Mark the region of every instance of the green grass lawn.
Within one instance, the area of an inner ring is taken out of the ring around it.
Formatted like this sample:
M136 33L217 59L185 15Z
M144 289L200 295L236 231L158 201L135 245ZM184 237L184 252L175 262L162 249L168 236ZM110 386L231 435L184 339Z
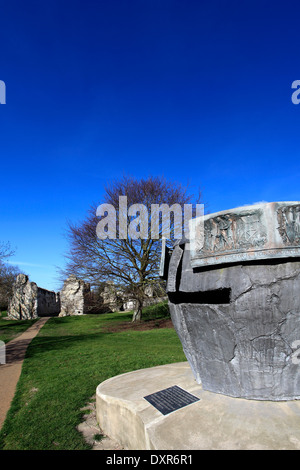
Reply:
M4 311L0 313L0 340L6 343L13 339L17 336L24 332L27 328L34 324L38 319L32 320L10 320L6 319L7 313L8 312Z
M14 399L0 434L0 449L9 450L77 450L90 449L76 427L82 420L82 409L95 393L98 384L115 375L143 368L186 360L180 342L173 328L155 327L155 321L165 315L166 304L147 309L148 319L152 318L152 329L141 331L132 328L130 312L100 315L89 315L73 317L51 318L29 345Z

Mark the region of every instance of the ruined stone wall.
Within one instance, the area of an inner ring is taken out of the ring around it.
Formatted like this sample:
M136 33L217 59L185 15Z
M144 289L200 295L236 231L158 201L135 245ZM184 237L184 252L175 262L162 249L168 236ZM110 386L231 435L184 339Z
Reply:
M14 319L32 319L45 316L60 315L58 316L81 315L90 312L91 304L91 293L89 284L73 275L66 280L61 291L57 293L38 287L36 283L30 282L28 276L22 274L18 275L14 284L12 297L9 304L8 313L8 317ZM112 282L107 284L102 295L103 301L103 311L108 311L112 312L124 310L127 311L135 309L135 300L121 291L117 290ZM165 299L161 298L152 297L152 291L148 289L146 295L149 295L144 300L144 306L154 304Z
M39 317L45 316L58 315L60 311L60 294L55 292L51 291L38 287L37 298L37 313Z
M75 275L71 275L65 282L63 287L60 293L60 300L61 308L59 316L77 315L81 315L86 313L86 304L85 300L88 295L90 291L90 285L79 279Z
M137 301L134 299L130 293L126 293L122 290L118 290L112 281L108 281L101 295L103 299L103 304L107 312L126 311L130 311L135 309L137 305ZM145 296L143 300L143 307L148 306L167 300L167 296L159 295L161 296L154 296L154 288L151 284L145 287Z
M117 291L113 281L107 281L106 285L102 294L103 302L108 312L114 312L119 311L123 308L122 307L124 301L122 296L121 295L120 291Z
M36 283L30 282L28 276L24 274L19 274L13 286L13 293L9 303L8 312L8 317L14 319L20 320L27 319L34 319L40 316L49 316L58 314L60 310L59 294L38 287Z
M13 293L9 303L8 312L8 317L14 319L20 320L25 319L32 319L45 316L60 315L60 316L73 315L81 315L86 313L87 303L88 296L90 292L90 285L72 275L65 282L61 292L58 293L38 287L36 283L30 282L27 275L19 274L13 286Z

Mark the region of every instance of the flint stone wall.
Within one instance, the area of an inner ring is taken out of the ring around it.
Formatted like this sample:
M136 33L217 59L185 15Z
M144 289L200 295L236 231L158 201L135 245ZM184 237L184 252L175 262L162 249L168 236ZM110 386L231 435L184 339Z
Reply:
M283 238L284 246L293 247L292 257L255 260L255 256L249 261L227 264L218 264L220 252L206 253L200 252L198 262L195 251L190 251L188 243L177 244L169 258L166 250L162 257L164 264L161 268L161 272L167 272L167 287L171 317L187 358L197 382L202 384L203 389L235 397L262 400L285 400L300 399L300 360L298 356L300 352L300 262L299 241L300 226L299 222L300 204L292 204L294 215L290 221L289 230L282 231L282 226L277 226L282 235L288 233L289 237ZM226 248L226 233L220 232L219 239L214 239ZM209 256L214 256L213 265L208 266ZM280 215L284 211L280 204ZM206 236L210 237L210 233L207 229ZM284 248L280 247L280 257ZM292 216L289 208L287 215ZM299 255L295 257L296 249Z
M8 312L8 317L17 320L33 319L45 316L53 316L80 315L85 313L86 309L86 296L90 291L90 286L83 281L78 279L74 276L70 276L65 282L61 292L58 293L38 287L36 283L30 282L27 275L19 274L13 286L13 293L9 303Z
M101 295L103 300L103 305L107 312L125 311L129 311L134 310L137 306L137 300L133 298L130 294L116 288L113 281L108 281ZM144 307L156 304L168 299L167 296L160 296L158 297L154 296L154 287L150 285L146 286L144 291L145 297L143 300L143 305Z
M59 316L77 315L81 315L86 313L86 304L85 299L90 291L90 285L79 279L75 275L71 275L65 282L63 287L60 293L60 300L61 308Z
M60 310L60 303L59 294L38 287L36 283L30 282L28 276L19 273L13 286L13 294L8 306L8 317L15 319L34 319L43 316L57 315Z
M113 312L120 311L123 307L124 300L121 292L117 290L115 286L113 281L108 281L106 284L101 296L102 296L103 302L104 305L108 312Z

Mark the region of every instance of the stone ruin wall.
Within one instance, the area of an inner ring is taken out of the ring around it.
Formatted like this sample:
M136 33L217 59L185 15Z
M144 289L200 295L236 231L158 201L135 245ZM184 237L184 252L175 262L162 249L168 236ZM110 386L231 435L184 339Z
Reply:
M55 315L60 312L60 294L55 292L51 291L38 287L37 298L37 311L38 317Z
M85 296L90 290L89 284L85 283L74 276L70 276L65 282L61 292L57 292L51 291L38 287L36 283L30 281L26 274L19 274L13 286L13 294L8 307L8 318L19 320L33 319L45 316L54 316L79 315L85 313Z
M117 289L113 281L108 281L101 295L103 300L103 305L106 312L126 311L130 311L135 309L137 304L136 300L129 295L131 294L127 294L122 291ZM145 297L143 301L143 305L144 307L152 305L167 300L168 296L155 296L153 286L149 285L145 287Z
M17 276L13 289L13 294L8 307L8 318L20 320L27 319L33 319L44 316L58 316L81 315L87 313L91 307L89 300L90 289L90 285L79 279L75 275L71 275L65 282L60 292L51 291L38 287L36 283L30 281L27 275L21 274ZM111 281L105 288L102 297L103 301L102 312L129 311L135 309L135 300L117 289ZM144 306L151 305L160 302L167 297L154 297L152 288L149 286L145 292Z
M19 274L13 286L13 294L8 307L8 317L16 320L34 319L43 316L49 316L58 314L60 310L60 305L59 294L39 287L34 282L30 282L28 276L24 274Z
M79 279L75 275L71 275L65 282L63 287L60 293L60 298L61 308L59 316L77 315L81 315L86 313L87 304L86 306L86 295L90 292L90 285Z

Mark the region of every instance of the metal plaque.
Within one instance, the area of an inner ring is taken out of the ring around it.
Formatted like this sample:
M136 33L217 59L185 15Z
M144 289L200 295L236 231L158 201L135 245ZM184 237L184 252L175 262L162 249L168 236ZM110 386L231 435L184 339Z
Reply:
M196 402L200 400L199 398L189 393L181 388L177 386L173 386L157 392L144 397L148 402L152 405L164 415L166 415L172 412L182 408L188 405Z

